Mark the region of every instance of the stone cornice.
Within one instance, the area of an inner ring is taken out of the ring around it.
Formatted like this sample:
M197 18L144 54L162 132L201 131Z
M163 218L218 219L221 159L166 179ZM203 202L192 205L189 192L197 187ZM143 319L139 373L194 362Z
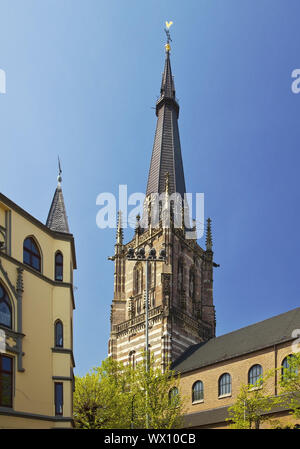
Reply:
M113 329L114 333L118 338L125 335L135 333L145 328L145 313L143 313L130 320L128 320L120 324L114 325ZM159 306L149 310L149 321L151 324L151 320L154 322L163 315L163 306Z
M52 347L51 349L53 353L57 353L68 354L70 355L72 360L73 368L76 366L74 357L73 350L71 349L56 347Z
M71 422L73 426L73 418L71 417L57 416L52 416L39 414L17 411L11 408L1 407L0 408L0 415L14 416L17 417L47 421L60 422Z

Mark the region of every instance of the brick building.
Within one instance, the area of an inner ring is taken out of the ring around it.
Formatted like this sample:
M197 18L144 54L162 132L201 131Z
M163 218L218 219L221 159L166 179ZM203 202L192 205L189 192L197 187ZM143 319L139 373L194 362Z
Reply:
M218 337L213 338L206 342L192 346L179 358L173 363L173 369L181 373L181 393L186 399L186 408L185 423L188 428L227 428L228 407L234 403L242 384L254 384L259 375L263 375L270 370L274 370L276 374L269 379L265 387L267 393L276 396L280 395L280 367L286 366L287 358L293 353L295 342L295 335L300 335L300 307L285 313ZM274 419L278 420L282 423L296 423L289 415L289 410L283 407L279 407L269 415ZM227 378L227 382L223 385L221 380Z

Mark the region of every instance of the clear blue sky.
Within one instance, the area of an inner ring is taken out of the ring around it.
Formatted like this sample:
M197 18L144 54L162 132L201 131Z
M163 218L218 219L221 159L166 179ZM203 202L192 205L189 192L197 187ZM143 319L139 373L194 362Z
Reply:
M56 185L57 155L61 157L63 169L63 187L70 227L76 239L78 269L75 275L76 303L74 326L76 373L82 375L106 356L111 302L113 294L113 263L106 260L114 251L115 231L96 228L96 196L103 191L117 193L118 184L128 184L129 193L145 191L156 121L153 108L159 91L164 59L164 20L173 20L172 68L181 109L179 122L187 191L205 193L205 214L212 217L215 259L221 266L215 270L214 294L217 317L217 335L222 334L299 306L299 277L300 223L299 200L300 96L291 92L291 72L300 66L300 0L160 0L42 0L0 0L0 66L7 74L7 93L0 96L1 191L41 221L45 221Z

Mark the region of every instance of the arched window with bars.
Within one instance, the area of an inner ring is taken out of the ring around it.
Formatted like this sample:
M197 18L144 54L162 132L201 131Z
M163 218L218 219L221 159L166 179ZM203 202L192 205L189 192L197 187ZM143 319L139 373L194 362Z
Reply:
M193 404L194 402L203 401L204 399L204 391L203 382L199 380L193 384L192 391L192 400Z
M259 364L255 364L249 369L248 376L248 384L250 384L256 386L262 377L263 375L263 370L261 365Z
M219 396L230 395L232 386L231 377L229 373L224 373L224 374L220 376L219 380L218 391Z
M41 272L41 254L37 244L33 237L28 237L24 240L23 247L23 260L24 264L25 264L40 272Z
M61 252L59 251L57 251L55 255L55 281L63 281L63 256Z
M140 294L142 293L143 289L143 268L141 264L139 263L137 263L134 268L133 275L133 290L135 295Z
M281 366L281 374L283 381L287 375L291 373L297 374L298 373L298 369L291 364L293 358L295 357L293 353L289 355L283 359Z
M63 346L63 324L60 319L55 322L55 347L59 347L62 348Z

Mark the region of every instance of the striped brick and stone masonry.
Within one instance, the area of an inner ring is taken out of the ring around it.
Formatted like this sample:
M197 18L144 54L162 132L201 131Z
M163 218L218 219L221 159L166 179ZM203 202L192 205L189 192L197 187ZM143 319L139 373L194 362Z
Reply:
M151 262L148 275L149 283L149 348L156 358L160 359L163 367L174 361L189 347L194 344L205 341L215 336L215 312L213 302L213 270L212 251L202 249L195 240L186 239L183 230L174 228L166 229L162 227L141 232L136 231L134 239L125 245L119 241L115 247L115 254L113 258L115 263L115 274L114 297L111 308L111 328L109 344L109 355L115 359L124 362L134 362L139 360L145 347L145 286L146 280L145 263L127 260L126 255L130 247L137 249L143 247L147 253L152 248L156 248L157 254L162 247L166 248L167 256L166 262Z
M170 55L170 47L167 48L159 98L156 103L157 124L147 184L145 209L142 221L138 221L134 237L129 243L124 245L121 220L119 220L114 256L110 258L115 261L114 286L114 296L111 308L111 327L109 343L109 355L120 361L133 363L140 358L145 346L145 317L144 300L146 279L145 262L136 262L127 260L126 255L130 247L136 250L143 247L147 255L151 248L155 248L158 254L163 247L167 254L166 263L150 262L149 277L149 337L150 351L160 359L163 367L174 361L190 346L207 340L215 336L215 311L213 303L213 262L212 242L210 220L208 220L205 250L200 247L195 239L187 239L186 234L192 230L185 224L178 228L171 219L171 226L164 228L161 211L158 215L158 226L141 224L145 216L149 219L153 210L152 194L168 194L168 201L174 194L180 196L182 203L185 197L186 189L178 125L179 107L175 93L175 86L171 68Z

